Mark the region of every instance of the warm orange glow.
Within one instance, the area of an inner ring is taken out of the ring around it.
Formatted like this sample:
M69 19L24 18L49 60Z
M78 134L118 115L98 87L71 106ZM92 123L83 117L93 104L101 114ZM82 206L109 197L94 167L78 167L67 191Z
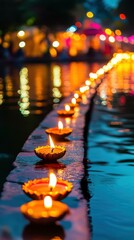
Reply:
M51 150L52 150L56 147L55 146L50 135L49 134L49 138Z
M85 81L86 86L90 86L91 84L92 83L88 80Z
M72 98L71 102L73 103L71 104L76 104L76 98Z
M58 123L58 127L59 129L63 129L63 124L60 120Z
M118 29L116 29L115 32L116 35L121 36L122 32Z
M46 196L44 199L44 207L48 209L50 209L52 206L52 198L50 196Z
M65 109L66 111L70 111L70 106L69 105L65 105Z
M49 185L50 189L52 189L56 186L57 180L56 175L52 172L51 174L50 172L49 181Z

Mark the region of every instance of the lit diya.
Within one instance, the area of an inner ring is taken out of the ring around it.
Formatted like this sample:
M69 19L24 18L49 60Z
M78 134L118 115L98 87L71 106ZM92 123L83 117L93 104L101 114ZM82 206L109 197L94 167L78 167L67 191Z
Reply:
M74 95L75 100L76 98L76 103L80 103L81 101L81 96L77 93L79 92L75 92Z
M55 145L54 144L50 135L49 134L50 145L40 146L36 147L34 150L35 154L40 158L46 161L47 162L53 162L62 157L63 157L66 151L66 149L64 147Z
M69 214L69 209L67 205L61 202L52 200L53 199L49 196L47 196L42 200L34 200L22 205L20 208L20 210L25 217L31 222L39 224L47 224L57 222L55 221L62 219L68 212Z
M65 109L59 110L57 112L59 116L64 117L72 117L70 116L74 115L74 111L72 110L70 110L70 106L66 104L65 107Z
M71 103L66 104L69 105L71 109L75 109L74 108L79 106L77 102L76 104L76 98L72 98Z
M50 128L45 130L46 133L52 135L50 136L54 137L58 139L62 139L66 137L72 133L72 129L70 128L65 127L67 128L63 128L63 124L60 120L58 123L58 127Z
M39 179L30 180L22 185L22 190L29 196L34 199L40 199L38 200L45 199L43 198L47 195L51 196L54 200L60 200L66 197L71 191L73 187L72 183L69 182L61 179L57 179L54 173L50 173L50 174L49 178L45 178Z

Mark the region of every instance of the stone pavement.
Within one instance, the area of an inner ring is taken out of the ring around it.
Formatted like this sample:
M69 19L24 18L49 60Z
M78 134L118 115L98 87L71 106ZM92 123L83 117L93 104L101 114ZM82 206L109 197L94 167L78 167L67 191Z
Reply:
M84 137L85 115L89 108L91 96L87 100L87 104L80 103L79 112L76 112L74 117L70 118L59 118L56 111L63 108L66 102L71 102L71 95L59 104L58 108L52 111L40 124L32 133L27 140L24 145L21 152L18 155L14 164L14 168L9 175L5 183L0 203L0 230L6 238L1 237L0 240L33 240L38 238L38 240L45 239L49 239L82 240L90 240L90 228L87 213L87 202L83 195L81 187L81 181L84 176L84 167L83 163L84 153ZM73 128L72 134L63 142L55 142L56 145L63 145L66 149L66 153L63 158L59 159L54 169L56 176L73 183L73 191L62 201L68 205L70 210L69 214L65 216L62 220L55 224L52 229L47 227L34 226L28 222L20 212L20 206L25 203L31 201L32 199L25 195L22 190L22 184L30 179L48 177L49 172L52 167L51 164L46 164L42 165L40 159L35 155L34 150L35 147L48 144L48 136L45 132L46 128L57 126L58 120L62 120L64 125ZM93 95L94 91L90 94ZM60 238L56 238L57 235Z

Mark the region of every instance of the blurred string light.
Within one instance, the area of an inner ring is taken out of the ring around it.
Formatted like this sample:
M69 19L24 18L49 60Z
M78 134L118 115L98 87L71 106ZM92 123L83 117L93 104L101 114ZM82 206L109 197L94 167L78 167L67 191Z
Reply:
M113 36L109 36L108 40L110 41L108 42L114 43L115 42L115 38Z
M13 96L13 87L11 79L9 75L6 75L5 79L6 85L6 95L9 97Z
M21 48L24 48L26 44L24 41L21 41L19 44L20 49Z
M102 33L99 37L101 41L105 41L106 40L106 36L103 34Z
M18 37L22 37L25 36L25 32L22 30L20 30L17 34Z
M52 46L56 48L60 45L58 41L54 41L52 44Z
M18 90L18 92L20 95L20 99L18 103L19 105L19 109L21 113L25 116L28 116L30 113L29 108L30 104L29 99L29 90L30 88L28 82L29 84L28 77L28 69L25 67L21 69L20 74L20 90Z
M77 29L78 28L74 25L70 26L66 31L67 32L72 32L72 33L76 31Z
M117 36L121 36L122 33L121 30L117 29L116 28L115 33Z
M3 93L3 87L4 89L3 84L3 80L4 79L0 78L0 105L2 105L4 96Z
M124 13L120 13L119 16L121 20L126 20L126 15Z
M93 12L89 11L86 13L86 16L89 18L93 18L94 16Z
M61 70L60 66L56 65L53 67L52 75L53 73L53 90L52 88L53 96L53 101L55 104L60 102L60 97L61 99L62 95L59 88L61 87Z

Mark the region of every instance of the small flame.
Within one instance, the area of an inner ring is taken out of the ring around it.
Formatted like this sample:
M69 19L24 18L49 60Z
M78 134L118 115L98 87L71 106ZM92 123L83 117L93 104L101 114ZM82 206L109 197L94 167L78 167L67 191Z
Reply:
M79 97L78 93L75 93L74 96L77 100Z
M44 199L44 207L48 209L50 209L52 206L52 198L50 196L46 196Z
M63 124L60 120L58 123L58 127L60 130L63 129Z
M55 147L55 146L50 135L49 136L50 145L52 152L53 150Z
M52 172L51 174L50 172L49 181L49 186L52 190L56 185L57 181L56 175Z
M65 105L65 109L66 111L70 111L70 106L69 105Z
M71 102L73 102L71 103L75 105L76 103L76 98L72 98Z

